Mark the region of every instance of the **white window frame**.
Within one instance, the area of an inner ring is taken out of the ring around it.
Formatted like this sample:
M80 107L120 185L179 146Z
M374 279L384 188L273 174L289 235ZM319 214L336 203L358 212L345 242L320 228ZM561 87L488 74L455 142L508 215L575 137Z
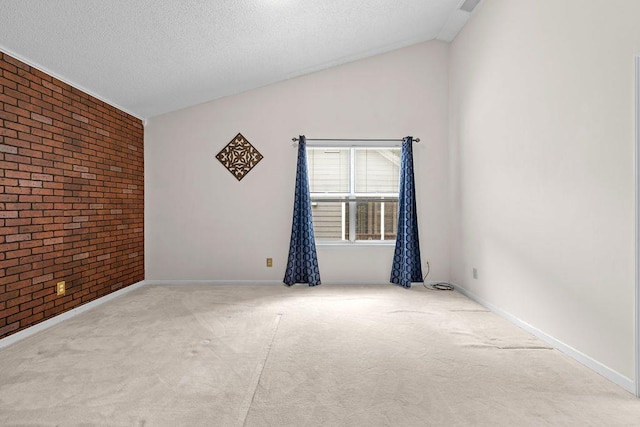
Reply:
M338 142L329 144L325 142L321 144L307 144L307 149L329 149L334 148L349 149L349 187L350 191L339 193L333 192L329 193L313 192L310 193L312 203L317 202L321 203L331 201L338 202L342 202L342 240L316 239L316 245L338 246L365 245L384 246L395 246L396 239L390 240L384 240L384 227L385 201L380 199L386 199L391 198L396 200L390 200L397 202L399 197L399 190L394 193L359 193L355 192L355 150L359 148L364 149L368 148L373 149L397 149L402 146L389 144L381 145L366 143L355 144L351 142L348 144ZM381 223L381 240L356 240L356 208L357 202L368 201L381 201ZM349 221L349 240L345 240L346 232L345 222L346 206L348 202L350 214Z

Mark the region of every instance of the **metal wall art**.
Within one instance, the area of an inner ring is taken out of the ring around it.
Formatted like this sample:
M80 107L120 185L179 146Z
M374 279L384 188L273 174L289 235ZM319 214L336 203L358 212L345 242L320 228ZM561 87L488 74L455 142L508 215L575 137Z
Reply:
M223 165L239 181L243 179L263 158L262 154L239 132L216 156L216 157Z

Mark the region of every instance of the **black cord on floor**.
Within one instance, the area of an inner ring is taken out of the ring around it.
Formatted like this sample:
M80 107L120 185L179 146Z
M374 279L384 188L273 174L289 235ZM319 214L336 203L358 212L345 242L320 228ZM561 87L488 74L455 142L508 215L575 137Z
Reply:
M452 291L454 290L454 286L446 282L439 282L432 284L428 285L423 283L423 287L424 287L429 290L448 291ZM430 264L427 260L426 266L427 268L427 272L423 278L423 282L425 281L430 272Z
M423 284L423 286L427 289L431 290L444 291L452 291L454 290L454 286L448 283L444 282L438 282L440 283L429 284L431 285Z

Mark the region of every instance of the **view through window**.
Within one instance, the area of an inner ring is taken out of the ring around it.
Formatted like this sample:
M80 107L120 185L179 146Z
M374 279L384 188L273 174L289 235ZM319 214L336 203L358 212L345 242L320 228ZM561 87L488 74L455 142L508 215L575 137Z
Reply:
M320 242L392 241L396 239L400 159L401 149L397 147L307 147L310 188L315 237Z

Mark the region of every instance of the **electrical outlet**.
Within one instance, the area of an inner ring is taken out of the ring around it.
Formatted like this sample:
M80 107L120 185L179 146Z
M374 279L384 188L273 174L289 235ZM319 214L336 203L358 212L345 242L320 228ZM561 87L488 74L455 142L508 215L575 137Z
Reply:
M58 282L56 288L57 295L60 296L65 295L66 291L66 282L64 281L60 281L62 282Z
M273 259L271 258L266 258L266 266L269 267L273 267Z
M473 268L472 273L473 273L473 277L474 279L478 279L478 273L477 268Z

